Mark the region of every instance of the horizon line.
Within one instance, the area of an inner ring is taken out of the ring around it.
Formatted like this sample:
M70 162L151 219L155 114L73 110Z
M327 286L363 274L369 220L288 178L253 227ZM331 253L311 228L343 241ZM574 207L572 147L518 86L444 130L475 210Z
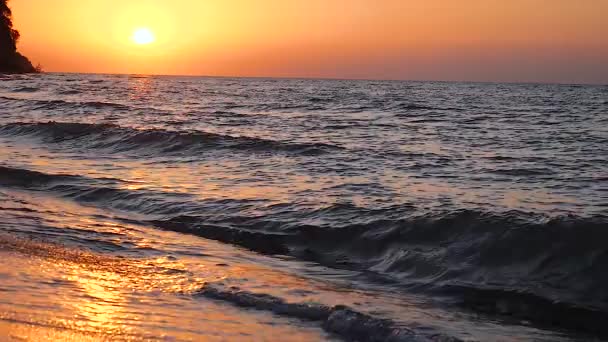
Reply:
M80 72L58 71L44 71L40 74L73 74L96 75L113 75L136 76L167 77L180 77L203 78L223 78L246 79L266 79L289 80L309 80L342 81L395 82L429 82L446 83L493 84L548 85L575 86L608 86L608 82L596 83L560 82L542 81L494 81L456 80L420 79L389 79L375 78L323 77L291 76L245 76L223 75L204 75L182 74L160 74L105 72Z

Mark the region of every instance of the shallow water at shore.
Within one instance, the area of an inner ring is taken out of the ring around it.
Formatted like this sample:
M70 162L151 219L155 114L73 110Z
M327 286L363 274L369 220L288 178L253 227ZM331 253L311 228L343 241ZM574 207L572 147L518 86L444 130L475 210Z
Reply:
M454 312L435 307L423 297L396 293L384 287L361 281L361 275L354 272L327 269L314 263L306 263L290 258L268 257L212 241L132 224L94 208L84 207L64 200L11 191L3 193L3 199L9 199L15 205L3 209L3 233L0 237L0 276L3 280L0 307L6 333L15 337L28 336L34 339L45 336L85 337L94 340L134 340L147 339L214 340L231 339L276 340L277 336L289 341L340 340L349 336L349 330L339 330L323 324L329 317L319 318L319 312L346 304L353 312L367 315L368 320L391 319L391 328L431 339L434 335L459 336L464 339L487 340L499 337L505 341L528 337L550 340L567 339L556 334L528 327L501 326L500 322L480 321L475 315ZM285 304L302 305L298 310L285 310ZM371 326L370 334L379 334L377 327Z

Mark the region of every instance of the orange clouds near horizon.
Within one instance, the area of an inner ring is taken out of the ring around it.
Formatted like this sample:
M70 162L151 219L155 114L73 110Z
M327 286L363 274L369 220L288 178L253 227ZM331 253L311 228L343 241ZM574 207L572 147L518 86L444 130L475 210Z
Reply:
M608 1L532 0L466 0L456 1L434 0L290 0L175 0L170 2L159 0L54 0L53 5L41 0L14 0L9 3L13 9L16 26L23 35L19 49L48 71L69 72L169 74L197 75L394 79L532 82L608 83L608 21L604 18L608 11ZM142 27L154 33L154 42L149 44L133 44L133 33Z

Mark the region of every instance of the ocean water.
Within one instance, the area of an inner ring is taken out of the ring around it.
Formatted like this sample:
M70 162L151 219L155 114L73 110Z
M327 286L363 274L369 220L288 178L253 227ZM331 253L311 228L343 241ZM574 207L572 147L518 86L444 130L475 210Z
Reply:
M601 341L608 332L608 86L178 77L111 75L44 74L0 76L0 331L13 339L144 340L235 340L302 341L325 340L394 341Z

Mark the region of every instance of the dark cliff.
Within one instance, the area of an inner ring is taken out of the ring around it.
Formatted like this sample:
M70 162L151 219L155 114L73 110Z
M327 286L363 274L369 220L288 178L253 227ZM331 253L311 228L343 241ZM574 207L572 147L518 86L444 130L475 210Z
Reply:
M28 58L17 52L17 42L20 36L19 32L13 28L12 19L12 13L7 4L8 0L0 0L0 72L8 73L23 73L38 72L39 70L32 65Z

